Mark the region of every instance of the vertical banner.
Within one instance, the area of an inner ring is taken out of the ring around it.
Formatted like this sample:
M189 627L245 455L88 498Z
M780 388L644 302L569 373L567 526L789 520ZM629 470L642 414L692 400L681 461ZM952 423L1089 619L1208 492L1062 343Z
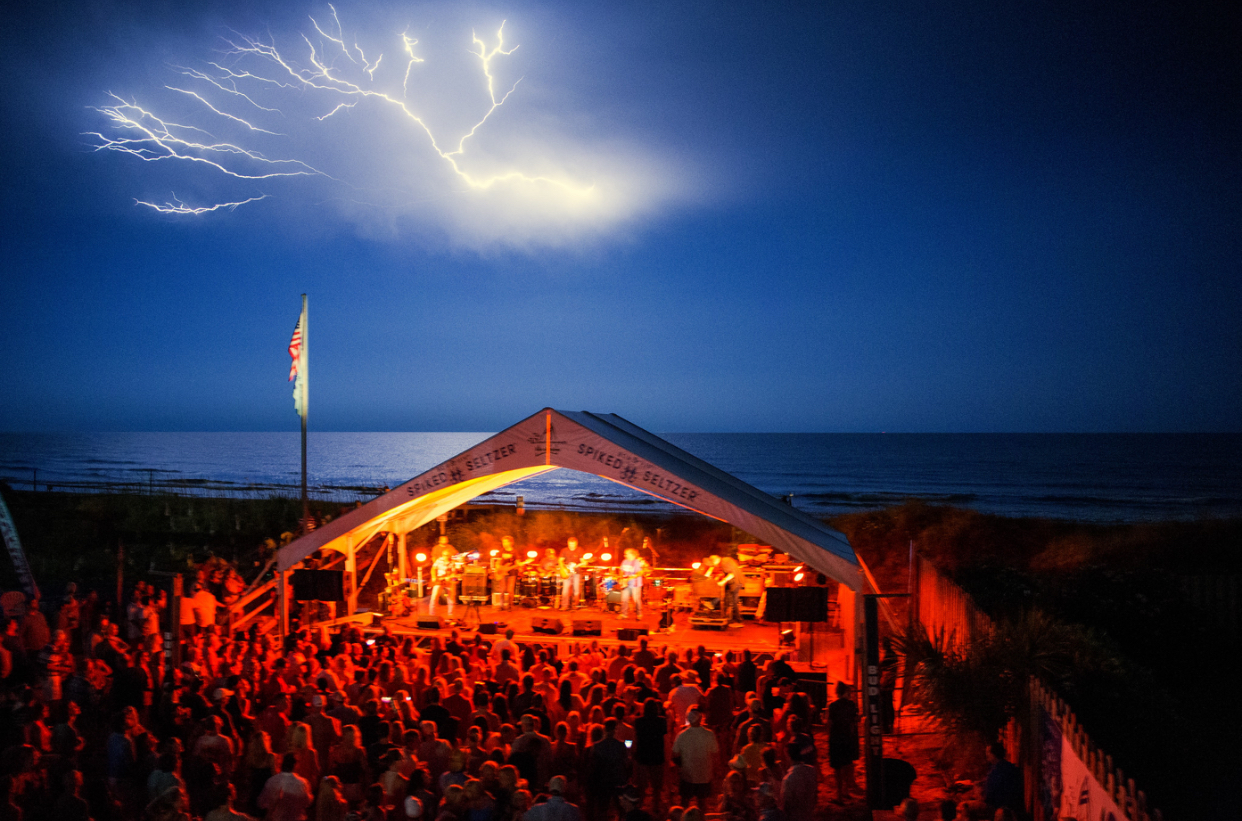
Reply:
M882 726L880 708L879 667L878 601L874 595L865 595L864 600L865 654L863 684L863 693L865 741L866 783L868 806L872 809L889 809L882 804L884 799Z
M0 531L19 580L27 595L32 598L38 596L38 589L28 563L14 523L2 495L0 495Z

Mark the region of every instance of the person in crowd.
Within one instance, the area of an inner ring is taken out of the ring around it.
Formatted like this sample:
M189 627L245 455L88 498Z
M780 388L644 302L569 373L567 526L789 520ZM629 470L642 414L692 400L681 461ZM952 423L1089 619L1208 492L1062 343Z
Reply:
M282 759L279 773L271 777L264 786L257 803L260 808L267 810L267 821L305 821L309 809L313 803L313 798L309 784L305 779L294 772L299 759L295 753L286 753Z
M689 726L676 737L672 749L672 758L678 768L680 777L679 794L684 805L693 800L701 806L710 794L719 748L714 732L702 726L703 715L697 708L687 711L686 720Z
M855 787L854 767L859 755L859 711L854 701L849 698L850 688L846 682L838 681L835 690L837 697L828 707L828 741L829 763L834 772L836 790L835 801L843 804Z
M551 778L547 784L549 796L546 801L532 806L525 812L524 821L583 821L583 815L578 806L567 801L564 796L567 787L567 783L564 777L558 775Z

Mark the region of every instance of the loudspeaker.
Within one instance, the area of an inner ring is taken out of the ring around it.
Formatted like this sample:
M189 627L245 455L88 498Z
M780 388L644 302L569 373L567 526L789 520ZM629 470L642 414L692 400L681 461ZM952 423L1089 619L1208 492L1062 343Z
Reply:
M767 589L767 601L764 619L770 622L824 622L828 620L828 590L824 587L790 587L782 588L775 587Z
M532 620L532 630L537 633L543 633L557 635L563 633L563 622L558 618L533 617Z
M494 635L498 633L497 625L494 621L490 623L480 623L477 631L479 634Z
M339 602L344 601L343 571L302 569L293 571L291 579L293 598L297 601L318 601Z
M461 596L475 598L486 599L488 594L487 590L488 580L486 571L482 568L472 568L466 570L463 576Z
M602 620L596 619L574 619L572 622L572 634L575 636L598 636L602 635Z
M648 628L622 628L618 629L618 641L637 641L640 636L645 636L649 634Z
M440 616L418 616L416 622L418 629L427 630L438 630L443 628L443 622Z

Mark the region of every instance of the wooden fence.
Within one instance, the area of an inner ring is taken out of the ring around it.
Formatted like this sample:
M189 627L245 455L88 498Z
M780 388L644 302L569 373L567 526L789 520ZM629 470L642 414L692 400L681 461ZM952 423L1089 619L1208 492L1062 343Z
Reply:
M1081 795L1093 796L1098 805L1107 797L1127 821L1160 821L1161 813L1147 808L1145 795L1113 762L1111 758L1093 744L1074 714L1061 698L1037 681L1031 680L1030 726L1012 720L1002 738L1012 760L1023 768L1026 784L1027 808L1037 821L1055 821L1060 816L1048 813L1046 795L1041 796L1039 787L1045 780L1049 764L1042 748L1045 716L1057 725L1073 754L1096 784L1080 782L1072 786ZM976 639L991 633L994 623L975 603L972 597L926 559L919 556L916 563L915 606L919 621L932 641L941 635L949 647L959 651Z
M1180 585L1189 602L1204 613L1207 618L1217 627L1236 634L1242 626L1242 609L1239 605L1242 594L1242 575L1233 575L1189 575L1180 577Z
M1068 769L1063 760L1057 773L1040 772L1040 767L1049 768L1051 756L1035 754L1030 758L1034 767L1027 768L1028 796L1034 794L1033 814L1036 821L1053 821L1064 816L1056 810L1067 805L1074 808L1073 817L1078 817L1079 812L1086 812L1092 817L1110 817L1114 809L1129 821L1162 821L1161 811L1148 808L1145 795L1111 758L1093 743L1068 705L1054 692L1033 678L1030 683L1032 723L1030 738L1034 744L1047 743L1047 734L1043 732L1043 723L1049 719L1060 731L1059 738L1076 759L1070 767L1081 766L1095 783L1089 784L1071 779L1071 783L1063 783L1062 773ZM1059 795L1049 795L1049 791L1029 787L1056 783Z
M972 597L941 572L928 560L919 555L917 559L916 584L916 606L919 621L933 640L942 634L948 646L958 651L975 639L992 631L992 620L978 608Z

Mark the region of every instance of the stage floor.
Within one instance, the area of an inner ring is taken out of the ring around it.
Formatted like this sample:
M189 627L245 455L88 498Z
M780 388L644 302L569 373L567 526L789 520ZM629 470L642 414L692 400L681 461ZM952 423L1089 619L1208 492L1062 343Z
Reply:
M512 628L517 642L557 648L558 655L572 643L584 643L595 640L604 648L623 644L637 648L637 640L623 642L618 639L618 630L625 628L647 628L650 649L659 652L669 649L683 652L701 645L712 652L751 650L755 655L790 651L792 660L799 658L798 648L780 645L781 625L746 619L743 626L719 629L695 629L690 623L691 612L674 611L672 630L658 630L664 610L660 608L648 608L641 619L620 619L617 613L604 611L595 606L584 606L567 612L550 607L516 607L510 611L486 606L468 609L463 605L457 605L450 620L444 607L436 608L445 625L439 630L419 628L419 616L387 617L382 620L394 635L437 636L445 637L454 627L464 636L472 637L480 624L495 624L497 638ZM834 680L845 672L845 655L843 648L816 647L814 669L829 672ZM574 620L600 620L601 635L573 635ZM562 631L558 634L536 632L531 625L536 618L561 619ZM804 652L807 663L792 665L798 670L811 670L810 653Z

